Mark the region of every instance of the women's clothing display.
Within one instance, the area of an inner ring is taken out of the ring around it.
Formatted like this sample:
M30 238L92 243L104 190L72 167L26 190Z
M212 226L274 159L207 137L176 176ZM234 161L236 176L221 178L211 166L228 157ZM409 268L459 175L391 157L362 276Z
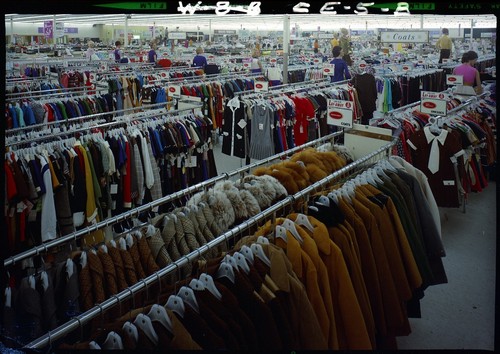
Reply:
M316 90L312 88L303 93L293 94L279 94L267 100L247 98L243 95L234 97L226 101L222 130L222 154L244 158L248 156L252 158L261 159L303 144L330 133L326 117L328 99L335 99L348 100L354 102L354 110L353 115L358 121L362 114L358 93L354 87L335 86ZM253 121L256 113L258 118Z
M429 123L430 116L411 107L407 112L402 112L390 119L383 118L373 124L391 129L399 135L400 140L394 150L395 154L400 156L424 172L429 179L431 187L439 207L459 207L461 203L459 193L479 192L487 186L486 169L494 164L496 160L496 148L494 135L491 122L496 121L496 103L486 98L482 98L476 103L470 104L433 124ZM449 109L460 108L461 102L457 97L449 102Z

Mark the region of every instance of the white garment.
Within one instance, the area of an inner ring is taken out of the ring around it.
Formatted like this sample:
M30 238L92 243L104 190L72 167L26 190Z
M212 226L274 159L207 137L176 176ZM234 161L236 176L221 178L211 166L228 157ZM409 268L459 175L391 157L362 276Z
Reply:
M45 193L42 197L41 232L41 236L42 242L55 239L57 237L56 224L56 212L55 208L53 188L52 183L51 174L48 163L43 156L39 156L40 160L41 167L41 171L43 182L45 186Z
M442 129L439 135L434 135L431 131L430 127L426 126L423 130L428 144L432 144L429 156L428 167L430 172L434 174L439 171L440 156L440 152L439 143L444 146L448 132L446 129Z
M145 138L139 133L135 138L140 139L141 143L141 150L143 157L143 166L144 170L145 184L148 189L151 189L154 184L154 176L152 166L152 162L150 158L150 156L148 152L148 145Z
M439 210L432 191L429 184L428 179L424 172L418 169L402 158L398 156L391 156L389 161L394 167L398 168L402 168L408 173L417 179L422 189L424 195L429 205L429 209L436 224L436 226L441 238L441 222Z

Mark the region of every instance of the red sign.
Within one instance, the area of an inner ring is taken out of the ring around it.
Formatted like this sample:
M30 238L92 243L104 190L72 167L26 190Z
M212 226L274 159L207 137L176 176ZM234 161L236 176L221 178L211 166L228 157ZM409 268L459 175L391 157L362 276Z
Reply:
M330 112L329 116L334 119L341 119L343 117L342 113L335 111L331 111L333 112Z
M362 68L366 67L366 64L362 63L358 65L360 66L358 67Z
M256 87L260 89L263 88L263 85L259 83L258 84L257 82Z
M328 73L332 71L328 68L326 68L325 67L324 72Z
M450 77L449 76L448 81L453 82L455 82L457 79L454 77Z
M175 93L174 92L176 91L174 87L169 87L169 92Z
M435 108L436 106L436 104L432 102L426 101L428 102L424 102L423 105L425 107L429 109Z

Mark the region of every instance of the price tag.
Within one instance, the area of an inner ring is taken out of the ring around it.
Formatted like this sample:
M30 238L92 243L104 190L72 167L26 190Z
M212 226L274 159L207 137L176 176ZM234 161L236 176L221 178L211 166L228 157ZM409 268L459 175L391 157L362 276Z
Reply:
M168 88L168 95L174 98L180 98L180 92L181 90L179 85L170 85Z
M111 184L110 187L110 194L117 194L118 190L118 185L116 184Z
M275 58L271 58L270 61L270 63L275 64L277 61L277 59Z
M267 92L269 88L269 85L267 81L256 81L254 87L254 91L257 92Z
M446 75L446 83L449 85L463 85L463 75Z
M420 112L425 113L436 115L442 115L447 116L447 102L449 98L449 95L444 93L432 92L426 91L422 91L421 94Z
M169 78L169 75L167 71L160 71L159 74L162 79L164 79Z
M191 167L193 167L193 168L197 166L197 156L193 155L191 157Z
M334 75L334 71L335 65L333 64L324 64L323 69L323 74L328 76L332 76Z
M363 70L367 67L367 63L365 61L361 61L358 65L359 69Z
M353 123L353 102L349 101L342 100L328 99L327 120L327 124L336 126L347 127L352 127Z

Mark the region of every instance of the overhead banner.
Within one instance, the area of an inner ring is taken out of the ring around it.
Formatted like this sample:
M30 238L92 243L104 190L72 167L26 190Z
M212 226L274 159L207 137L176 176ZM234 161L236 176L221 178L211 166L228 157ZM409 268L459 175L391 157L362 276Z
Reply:
M429 43L429 31L380 31L380 41L388 43Z
M55 27L55 36L56 38L60 38L64 36L64 23L62 22L56 22Z
M169 34L168 38L171 39L186 39L186 33L184 32L169 32Z
M53 38L53 21L44 21L44 28L43 26L45 38Z

